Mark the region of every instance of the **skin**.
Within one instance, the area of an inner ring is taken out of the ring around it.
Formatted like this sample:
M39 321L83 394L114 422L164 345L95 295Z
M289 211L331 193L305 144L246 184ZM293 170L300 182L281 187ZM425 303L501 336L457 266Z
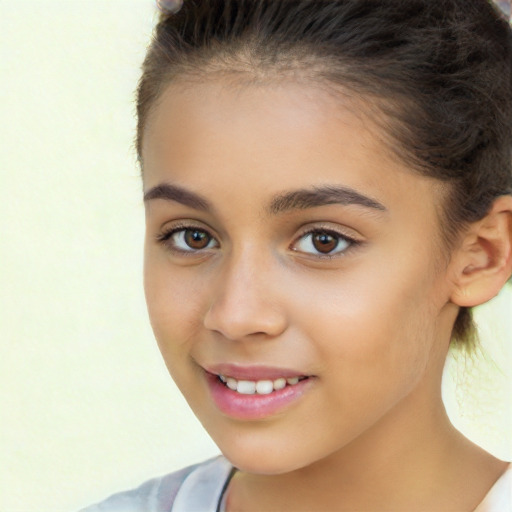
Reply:
M288 84L235 87L217 79L198 84L171 83L152 113L143 136L144 192L166 183L196 194L210 206L188 204L183 195L146 200L145 290L152 327L168 369L193 410L226 457L240 470L230 483L227 510L426 510L473 510L506 466L468 441L450 425L441 398L441 375L458 306L452 300L461 258L442 259L438 210L443 192L436 181L414 174L385 147L377 127L351 106L309 85ZM279 366L312 376L306 393L282 412L259 420L238 420L222 414L211 401L203 368L218 363ZM354 204L330 204L273 213L268 207L276 197L294 190L327 186L350 188L382 205L385 210ZM339 244L330 259L317 252L305 230L339 232ZM182 246L186 227L210 237L205 248ZM183 230L163 241L162 236L172 228ZM357 241L346 244L343 237Z

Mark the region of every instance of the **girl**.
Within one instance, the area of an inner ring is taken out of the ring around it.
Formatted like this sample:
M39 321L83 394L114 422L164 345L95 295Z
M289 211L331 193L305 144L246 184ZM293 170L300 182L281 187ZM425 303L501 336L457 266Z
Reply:
M145 290L152 327L168 369L196 415L222 451L223 456L149 482L134 491L116 495L88 511L416 511L511 511L512 468L464 438L450 423L441 399L441 377L450 342L470 349L475 338L470 309L494 297L512 274L512 32L496 7L486 0L188 0L181 6L167 1L146 57L139 86L137 149L142 171L146 211Z

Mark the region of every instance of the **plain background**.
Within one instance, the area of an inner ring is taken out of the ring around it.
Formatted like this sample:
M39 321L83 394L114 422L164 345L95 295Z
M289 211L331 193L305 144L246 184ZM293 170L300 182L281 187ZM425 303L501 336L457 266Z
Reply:
M153 0L0 0L0 224L0 317L0 511L74 511L113 492L138 485L145 480L218 453L174 387L161 360L149 326L142 291L143 210L140 181L133 146L135 127L133 95L143 57L157 15ZM510 288L478 311L486 355L476 360L451 360L446 373L445 398L453 421L469 436L500 457L512 459L512 293Z

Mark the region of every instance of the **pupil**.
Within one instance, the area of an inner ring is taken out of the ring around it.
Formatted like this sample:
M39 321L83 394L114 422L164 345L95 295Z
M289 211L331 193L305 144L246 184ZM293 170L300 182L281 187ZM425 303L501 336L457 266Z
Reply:
M320 233L313 236L313 244L316 250L323 253L328 253L335 249L339 241L333 236L327 233Z
M195 249L201 249L205 248L208 244L210 240L209 236L204 231L194 230L187 230L185 234L185 240L188 246Z

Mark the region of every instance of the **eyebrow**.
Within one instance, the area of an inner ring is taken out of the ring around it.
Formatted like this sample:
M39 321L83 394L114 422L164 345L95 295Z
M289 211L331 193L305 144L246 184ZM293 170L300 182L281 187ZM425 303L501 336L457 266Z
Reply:
M280 194L271 201L268 209L269 213L276 215L294 210L300 210L334 204L349 205L358 205L369 209L386 212L386 207L377 201L350 188L338 186L324 186L311 189L300 189ZM180 186L163 183L153 187L144 193L144 202L159 199L176 202L197 210L206 211L212 211L213 207L205 198Z
M334 186L325 186L312 189L301 189L281 194L272 201L269 208L270 213L277 214L299 209L306 209L333 204L350 205L358 205L370 209L385 212L387 211L386 207L377 201L358 192L348 187Z
M213 209L210 203L204 198L197 194L175 185L166 184L164 183L153 187L144 193L144 202L156 199L160 199L177 202L193 209L204 211L210 211Z

